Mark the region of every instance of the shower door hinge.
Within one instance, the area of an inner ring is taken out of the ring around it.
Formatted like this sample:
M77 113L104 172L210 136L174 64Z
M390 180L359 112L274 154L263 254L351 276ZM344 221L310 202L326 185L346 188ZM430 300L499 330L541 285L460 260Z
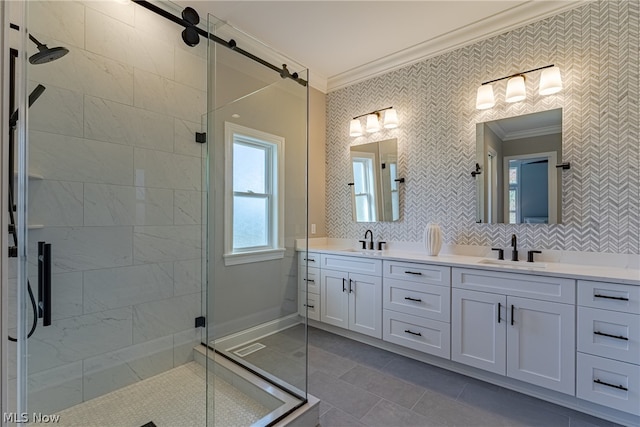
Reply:
M205 327L205 318L204 316L200 316L195 318L195 328L204 327Z
M195 141L198 143L206 143L207 141L207 136L205 132L196 132L195 135Z

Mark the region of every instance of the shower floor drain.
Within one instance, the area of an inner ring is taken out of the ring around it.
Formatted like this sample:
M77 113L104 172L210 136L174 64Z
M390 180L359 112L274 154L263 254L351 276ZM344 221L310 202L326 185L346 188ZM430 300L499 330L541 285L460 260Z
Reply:
M234 351L234 355L235 354L241 357L246 357L246 356L262 349L266 347L266 346L260 343L255 343L248 346Z

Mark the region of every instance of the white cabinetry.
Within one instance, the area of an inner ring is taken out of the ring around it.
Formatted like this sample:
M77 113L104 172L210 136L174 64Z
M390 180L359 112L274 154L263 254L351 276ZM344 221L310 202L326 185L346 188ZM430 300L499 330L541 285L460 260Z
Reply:
M575 286L574 280L510 273L454 268L452 272L452 335L451 358L455 361L557 391L573 395L575 391Z
M450 358L450 268L446 267L385 260L383 264L384 275L383 282L383 340L445 358Z
M305 318L308 314L308 319L320 320L320 270L318 267L320 264L320 254L311 252L300 252L298 256L299 257L298 292L298 313Z
M382 264L381 260L374 260L366 258L338 256L321 254L322 267L320 274L321 280L321 304L320 321L377 338L382 338L382 279L380 275Z
M586 281L578 281L578 315L577 396L583 399L640 416L640 287L620 284Z

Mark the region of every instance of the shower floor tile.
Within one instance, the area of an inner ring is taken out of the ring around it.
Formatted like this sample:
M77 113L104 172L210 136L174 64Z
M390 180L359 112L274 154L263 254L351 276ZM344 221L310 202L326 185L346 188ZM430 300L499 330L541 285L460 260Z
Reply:
M98 427L140 427L152 421L157 427L197 427L206 425L206 408L205 367L195 362L191 362L166 372L59 412L60 420L57 426ZM259 403L220 378L208 381L211 387L214 383L215 426L249 426L270 412L268 408Z

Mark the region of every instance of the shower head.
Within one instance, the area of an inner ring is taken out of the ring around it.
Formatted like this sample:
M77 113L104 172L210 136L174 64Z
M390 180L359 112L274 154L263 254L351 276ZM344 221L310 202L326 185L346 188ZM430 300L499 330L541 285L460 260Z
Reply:
M56 47L50 48L46 45L41 43L30 34L29 35L30 40L34 42L37 46L38 52L33 55L29 58L29 62L36 65L50 62L60 58L66 55L70 51L64 47Z

